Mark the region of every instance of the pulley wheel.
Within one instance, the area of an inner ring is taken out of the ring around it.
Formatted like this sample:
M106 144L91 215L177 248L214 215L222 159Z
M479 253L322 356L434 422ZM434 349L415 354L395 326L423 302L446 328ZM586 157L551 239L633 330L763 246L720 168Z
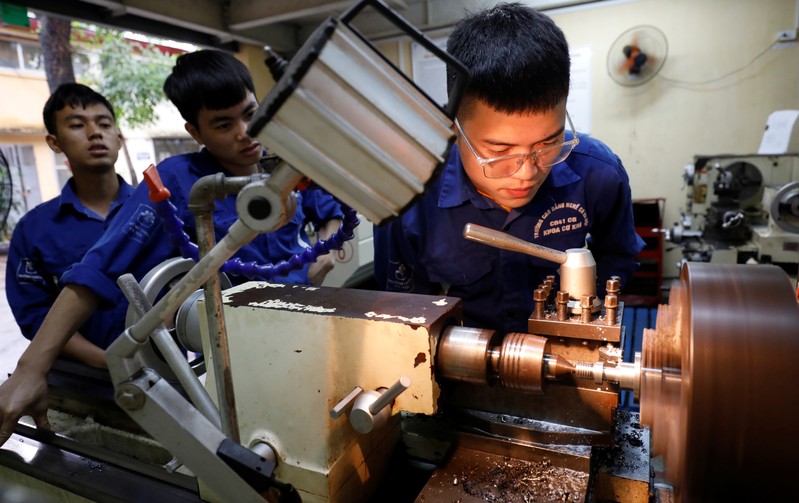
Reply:
M796 472L796 459L799 452L799 392L796 385L799 372L799 307L794 296L794 284L780 268L769 265L724 265L690 262L682 267L676 308L679 312L672 320L681 336L681 368L665 371L659 385L642 383L642 410L645 393L649 393L648 403L661 402L661 412L669 412L669 417L657 417L652 427L654 445L666 446L667 477L674 481L680 500L689 502L742 501L788 501L795 492L792 482Z
M784 231L795 233L799 233L799 182L792 182L780 188L772 201L770 208L770 214L775 223Z
M157 300L174 286L196 263L190 259L177 257L169 259L157 265L145 275L139 283L145 295L151 304L155 304ZM163 357L152 339L140 351L140 355L144 360L146 366L155 370L160 376L173 383L178 382L177 377ZM134 307L130 305L126 314L126 327L132 327L140 318ZM229 288L231 284L228 276L220 272L220 282L223 289ZM204 372L204 366L196 367L194 372Z

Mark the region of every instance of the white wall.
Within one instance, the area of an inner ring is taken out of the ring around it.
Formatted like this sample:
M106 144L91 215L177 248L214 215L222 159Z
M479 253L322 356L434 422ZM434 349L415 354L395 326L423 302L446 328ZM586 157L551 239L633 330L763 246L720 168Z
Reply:
M743 154L757 152L768 115L777 109L799 109L799 45L792 43L766 50L775 39L778 31L797 27L798 0L636 0L600 3L586 8L565 9L548 13L563 30L572 47L590 46L593 52L592 71L592 135L608 143L623 160L630 175L633 198L666 197L665 225L669 226L677 220L685 198L682 188L681 168L699 154ZM664 32L668 40L668 55L659 76L684 82L677 83L656 77L640 87L623 87L613 82L606 72L606 56L613 41L628 28L644 24L654 25ZM675 277L680 253L676 250L666 256L663 273L668 277ZM744 66L764 50L765 54L741 72L709 84L687 84L716 78Z

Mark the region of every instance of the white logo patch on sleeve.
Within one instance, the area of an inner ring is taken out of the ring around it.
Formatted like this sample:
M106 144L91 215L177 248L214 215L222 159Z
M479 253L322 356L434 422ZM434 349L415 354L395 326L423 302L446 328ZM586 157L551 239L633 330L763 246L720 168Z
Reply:
M17 280L21 283L46 283L40 272L36 268L32 260L28 258L22 258L18 266L16 273Z
M140 204L136 211L125 225L125 234L135 241L142 243L148 241L151 236L153 231L157 226L157 216L152 208L144 204Z

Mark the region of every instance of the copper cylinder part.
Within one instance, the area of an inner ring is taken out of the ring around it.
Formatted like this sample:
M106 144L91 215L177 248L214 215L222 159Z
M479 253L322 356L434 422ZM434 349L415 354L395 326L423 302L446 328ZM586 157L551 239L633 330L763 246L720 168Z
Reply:
M682 267L679 288L671 290L668 314L659 312L655 331L645 333L641 397L642 420L650 423L654 451L665 455L667 476L682 501L788 501L794 498L793 480L798 449L799 411L795 381L799 359L799 306L794 298L794 288L788 276L775 265L725 265L690 262Z
M450 326L444 330L438 349L436 360L436 367L438 376L445 379L484 385L490 383L492 351L491 342L497 332L493 330L454 326Z
M546 338L526 333L509 333L504 338L501 346L498 370L500 382L505 388L540 394L542 393L542 375L544 354L548 352L548 342Z
M576 368L575 364L561 356L554 354L544 354L544 365L543 374L546 379L553 380L557 380L567 376L570 376L576 373Z

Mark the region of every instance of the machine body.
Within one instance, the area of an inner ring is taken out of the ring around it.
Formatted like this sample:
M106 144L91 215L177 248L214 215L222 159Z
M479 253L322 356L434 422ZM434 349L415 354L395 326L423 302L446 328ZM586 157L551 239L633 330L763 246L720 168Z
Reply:
M761 154L739 155L695 156L693 164L686 166L683 174L686 190L686 200L681 219L666 234L667 240L679 245L683 251L683 261L697 261L719 263L775 263L795 276L799 262L799 153L769 155Z
M653 451L663 453L676 497L688 501L728 501L732 495L772 500L788 496L799 424L791 381L799 354L799 308L794 298L795 287L777 267L686 263L670 306L659 311L657 328L645 333L644 354L625 364L621 350L626 334L617 278L604 278L608 295L597 298L594 262L587 250L537 250L561 265L559 277L550 278L535 290L526 333L508 334L462 326L459 299L254 282L222 290L218 269L259 232L269 232L292 213L290 193L304 174L377 223L397 215L418 196L446 158L454 138L451 125L458 98L442 110L374 50L348 23L368 3L408 28L382 1L361 1L339 20L327 21L291 63L260 109L250 131L285 161L271 176L237 183L239 218L221 241L203 240L198 264L180 273L152 306L145 285L130 284L124 289L140 315L107 351L113 409L124 412L131 442L145 441L162 456L144 460L103 452L103 442L86 452L59 436L12 437L10 455L2 455L3 474L56 488L62 501L125 501L132 494L153 500L224 502L264 501L346 502L400 500L398 488L408 488L407 468L424 464L427 478L408 501L479 501L503 496L516 501L659 501L652 480L649 433L634 414L619 413L619 390L628 389L641 398L643 420L652 426ZM753 189L751 168L716 170L716 181L694 180L691 212L703 216L708 233L736 244L777 242L793 261L796 165L760 174L768 187ZM168 331L177 312L179 328L199 331L176 339L201 342L206 370L205 389L195 381ZM737 227L747 223L750 199L770 207L773 224L759 241ZM161 353L183 386L166 379L148 360ZM41 474L81 460L89 467L43 480ZM519 246L505 237L475 229L478 237L502 246ZM719 200L697 199L703 183L713 184ZM115 480L100 488L96 476L107 466ZM757 302L746 302L748 285L754 285ZM411 38L430 42L410 26ZM395 473L398 453L406 471ZM467 75L458 61L447 62ZM160 351L148 351L153 339Z
M263 442L273 446L279 460L276 477L298 487L304 502L331 501L357 501L374 490L386 473L388 460L400 437L398 411L431 415L436 413L440 390L434 375L437 337L446 323L454 323L461 318L459 299L396 294L263 283L249 283L224 291L224 313L229 333L235 334L229 341L234 386L239 397L239 429L243 445L248 446ZM356 398L332 415L330 411L356 388L362 389L361 398L388 390L399 380L408 386L383 408L390 419L386 425L374 420L374 427L362 427L374 414Z

